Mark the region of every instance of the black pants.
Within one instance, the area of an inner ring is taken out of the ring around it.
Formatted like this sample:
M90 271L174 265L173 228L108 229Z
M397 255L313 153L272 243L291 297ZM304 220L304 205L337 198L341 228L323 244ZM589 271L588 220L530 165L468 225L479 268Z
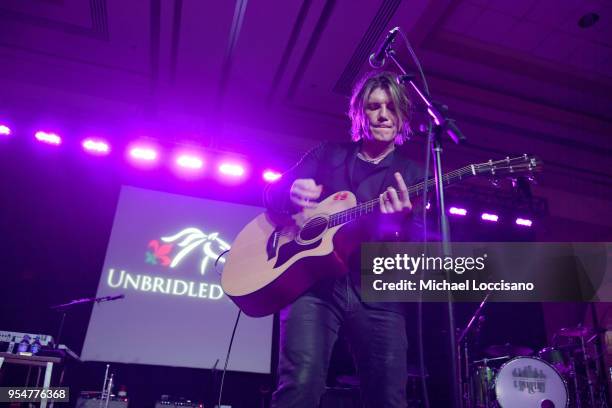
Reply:
M350 285L348 279L337 279L325 296L305 294L281 312L280 335L279 383L272 399L272 408L317 408L324 390L331 353L341 325L347 334L360 378L362 395L365 407L372 408L406 407L407 355L407 340L405 330L405 319L402 314L391 311L369 308L362 303Z

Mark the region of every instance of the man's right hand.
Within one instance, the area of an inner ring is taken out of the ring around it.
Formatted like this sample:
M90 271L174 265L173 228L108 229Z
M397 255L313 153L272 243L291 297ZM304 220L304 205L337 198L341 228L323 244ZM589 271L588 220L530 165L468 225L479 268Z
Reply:
M294 206L301 210L307 208L314 208L317 204L314 200L318 199L322 192L322 185L317 185L314 179L296 179L291 186L289 194L290 194L290 200Z

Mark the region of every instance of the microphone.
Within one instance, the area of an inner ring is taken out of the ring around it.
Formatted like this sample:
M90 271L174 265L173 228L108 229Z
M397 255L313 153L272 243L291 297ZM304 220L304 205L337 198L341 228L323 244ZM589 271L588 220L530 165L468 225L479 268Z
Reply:
M122 295L110 296L103 297L96 299L94 300L99 303L100 302L112 301L125 298L125 296L124 294L120 294Z
M395 27L390 30L385 39L380 46L375 52L370 55L369 59L369 63L372 68L381 68L385 63L385 57L388 49L393 42L399 30L399 27Z

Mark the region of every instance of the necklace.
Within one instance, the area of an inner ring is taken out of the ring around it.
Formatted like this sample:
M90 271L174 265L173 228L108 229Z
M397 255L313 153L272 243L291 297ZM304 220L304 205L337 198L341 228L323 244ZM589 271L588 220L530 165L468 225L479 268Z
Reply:
M374 158L367 158L362 152L358 152L357 155L358 158L366 162L374 164L377 164L383 160L387 155L391 153L394 149L389 149L391 150L386 151Z

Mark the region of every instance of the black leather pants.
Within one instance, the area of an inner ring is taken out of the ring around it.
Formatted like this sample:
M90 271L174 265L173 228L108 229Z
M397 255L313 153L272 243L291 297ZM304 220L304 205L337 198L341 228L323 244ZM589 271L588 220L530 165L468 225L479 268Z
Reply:
M281 312L280 333L279 382L272 399L272 408L302 407L317 408L324 390L330 356L341 325L346 332L360 377L362 398L366 408L406 407L407 355L407 344L404 316L396 312L369 308L360 301L347 279L337 279L325 295L305 294Z

